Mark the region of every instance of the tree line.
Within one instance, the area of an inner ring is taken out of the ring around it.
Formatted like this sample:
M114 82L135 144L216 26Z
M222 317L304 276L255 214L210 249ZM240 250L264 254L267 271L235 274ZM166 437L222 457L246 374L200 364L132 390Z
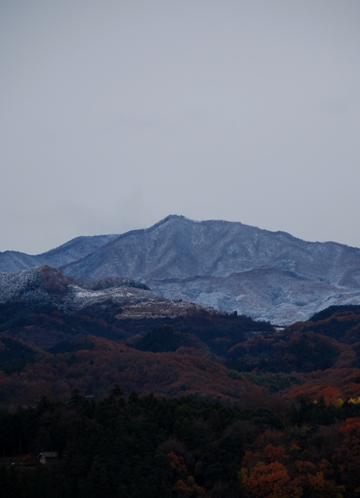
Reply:
M297 498L350 498L358 496L360 481L360 405L357 401L330 404L321 399L315 402L303 399L290 405L281 398L256 399L250 396L231 405L199 397L159 398L153 395L139 396L134 392L125 397L120 386L115 385L109 396L97 401L82 395L79 390L74 390L66 403L42 398L36 407L20 407L14 412L0 410L0 495L9 498L32 498L40 495L56 497L121 497L126 498L151 497L187 497L206 496L211 497L278 498L282 496ZM42 465L35 456L44 451L57 451L59 457L53 465Z

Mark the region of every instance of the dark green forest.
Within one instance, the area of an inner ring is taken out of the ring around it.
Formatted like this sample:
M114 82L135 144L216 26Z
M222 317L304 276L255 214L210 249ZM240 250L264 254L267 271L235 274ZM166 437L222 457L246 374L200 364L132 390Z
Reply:
M3 409L0 413L1 434L0 439L0 468L1 496L9 498L34 498L40 495L55 497L119 497L140 498L209 496L214 497L353 497L358 496L360 481L360 404L344 403L340 406L328 405L322 400L316 403L303 400L289 404L277 399L265 406L260 400L250 399L230 405L195 397L173 398L157 398L152 395L140 397L134 392L125 399L120 386L114 386L110 395L101 400L88 399L75 390L66 404L42 398L36 407L20 407L13 413ZM55 451L59 454L52 464L42 464L37 457L42 451Z

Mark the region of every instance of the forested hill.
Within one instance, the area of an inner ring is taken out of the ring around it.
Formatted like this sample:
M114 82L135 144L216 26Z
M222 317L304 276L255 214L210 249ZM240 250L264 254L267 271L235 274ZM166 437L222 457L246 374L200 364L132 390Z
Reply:
M90 304L74 310L58 309L48 305L26 306L21 314L4 306L0 310L0 433L0 494L10 498L32 498L40 493L53 497L126 496L130 498L167 496L172 497L195 496L256 498L281 496L300 498L355 498L360 484L359 448L360 432L360 308L355 306L330 308L308 320L277 331L267 322L255 322L251 318L192 307L182 314L170 317L126 316L116 302ZM42 452L57 452L53 465L41 465L37 456ZM21 307L21 302L15 300L13 306Z
M98 396L106 394L111 384L119 382L127 395L134 389L140 394L153 393L172 396L194 394L230 401L238 400L247 393L278 393L288 398L294 398L305 395L314 400L326 395L330 399L349 399L360 395L360 313L357 307L338 308L328 316L316 317L311 321L298 323L278 332L267 322L255 322L250 317L215 312L194 307L179 315L150 317L145 314L142 318L126 315L117 303L95 304L72 311L59 310L47 306L29 309L22 314L18 311L19 303L15 302L13 310L7 306L0 308L0 369L2 388L0 402L4 406L14 403L34 403L39 392L65 400L74 388L79 388L85 395Z

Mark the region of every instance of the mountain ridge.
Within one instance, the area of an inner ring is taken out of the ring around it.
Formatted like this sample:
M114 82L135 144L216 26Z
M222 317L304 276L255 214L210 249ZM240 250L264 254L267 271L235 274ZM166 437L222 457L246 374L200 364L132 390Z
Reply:
M217 220L193 221L183 216L170 215L149 228L133 230L119 235L102 236L93 242L91 237L80 240L75 239L42 255L42 264L49 264L46 258L61 262L57 266L63 274L84 280L98 280L108 277L124 277L140 281L170 300L180 299L227 312L235 311L259 320L265 320L281 325L285 325L301 320L305 320L315 313L331 305L360 304L360 249L335 242L307 242L283 231L271 232L237 222ZM77 240L78 250L71 253L71 245Z
M111 234L109 235L85 236L79 236L46 252L35 255L31 255L18 251L8 250L0 253L0 272L9 273L15 273L15 272L46 264L55 267L60 266L75 260L79 259L79 255L83 257L97 248L101 245L108 242L118 236Z

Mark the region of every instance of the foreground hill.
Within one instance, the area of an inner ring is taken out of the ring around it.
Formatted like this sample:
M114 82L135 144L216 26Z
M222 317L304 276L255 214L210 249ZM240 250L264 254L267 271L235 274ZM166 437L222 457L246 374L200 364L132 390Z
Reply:
M41 258L25 264L44 264L56 266L66 275L85 280L97 280L109 277L124 277L140 281L165 297L174 300L182 300L223 311L249 315L255 319L270 321L279 325L286 325L309 318L315 313L331 305L360 304L360 249L350 247L332 242L314 243L303 241L283 232L272 232L234 222L212 221L195 222L180 216L169 216L148 229L132 231L118 236L105 236L96 240L96 247L91 247L92 238L77 241L78 252L69 250L74 241L35 258ZM4 261L4 252L0 258ZM8 273L10 267L5 265Z
M305 395L315 398L326 394L336 399L360 396L360 306L332 307L316 315L309 322L299 322L281 331L276 331L269 322L256 322L249 317L206 309L184 302L174 303L153 292L138 282L116 278L83 284L63 275L55 269L42 267L7 276L7 299L0 304L0 384L2 388L3 404L14 401L32 403L40 388L45 394L61 396L64 400L75 387L88 395L99 395L106 393L109 385L116 382L121 383L127 393L134 389L143 394L151 392L175 396L182 394L195 394L228 400L234 400L262 388L269 394L278 392L290 397Z
M175 326L186 333L195 333L203 339L213 342L207 346L216 353L226 351L240 340L244 340L247 333L261 333L275 330L269 322L256 322L245 316L231 315L212 309L203 308L191 303L180 301L174 302L150 290L146 285L136 281L117 277L85 282L64 275L53 267L37 267L14 274L0 274L0 330L8 331L12 336L45 350L55 345L60 341L74 341L90 333L112 340L127 339L137 334L143 335L164 324Z

